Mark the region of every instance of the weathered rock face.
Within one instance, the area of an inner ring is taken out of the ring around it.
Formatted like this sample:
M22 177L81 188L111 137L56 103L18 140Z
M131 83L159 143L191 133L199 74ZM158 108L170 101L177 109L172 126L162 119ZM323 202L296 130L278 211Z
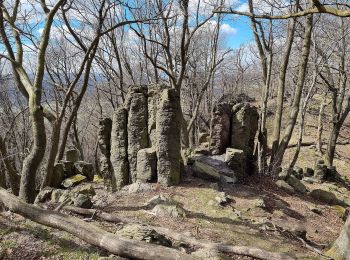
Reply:
M243 150L241 150L233 148L227 148L226 151L225 157L225 161L230 169L231 169L238 174L236 175L241 177L245 174L246 166L246 160L245 155Z
M231 138L231 147L238 149L244 150L248 157L252 156L254 152L254 141L255 137L258 127L258 122L259 116L256 108L248 104L250 103L242 103L235 105L232 109L233 117L232 115Z
M87 178L86 176L79 174L77 174L73 176L66 179L62 182L62 186L66 188L69 188L77 185L82 182L86 180Z
M162 92L157 111L156 126L156 133L157 145L156 145L158 160L157 164L158 178L158 182L164 185L174 185L179 184L181 167L180 163L181 155L181 144L180 146L181 130L180 97L175 89L167 89Z
M235 184L238 180L237 175L234 171L229 168L228 167L226 163L218 158L207 157L203 156L204 157L199 157L195 159L195 161L193 165L193 172L194 176L214 182L230 183Z
M154 148L146 148L138 151L137 158L137 181L142 182L144 183L149 182L156 180L157 176L157 159L156 152Z
M54 188L59 188L64 178L64 164L62 163L58 163L54 165L54 170L53 177L51 185Z
M75 172L75 174L79 174L85 176L86 176L88 181L93 181L94 176L93 165L90 163L88 163L83 161L79 161L74 164Z
M317 180L322 182L323 181L326 179L327 171L327 166L325 165L323 160L319 160L315 163L314 174L314 178Z
M163 90L168 88L168 86L164 85L153 84L148 86L148 125L149 145L151 147L155 147L157 143L156 136L156 123L157 111L160 97Z
M77 196L73 198L73 205L77 207L89 209L92 208L93 204L88 196L84 194L78 194Z
M113 123L111 135L111 162L113 169L113 186L118 190L129 183L129 169L127 149L128 140L127 135L127 110L124 108L120 108L115 111L113 118Z
M327 251L326 255L330 257L332 257L332 259L349 259L350 253L350 216L349 216L339 236L333 244L331 248Z
M99 123L98 142L101 153L100 158L100 171L102 175L105 180L110 179L111 179L112 175L112 168L110 158L111 143L110 141L111 137L112 121L110 118L104 118L99 121Z
M230 138L231 116L231 109L230 105L225 103L221 103L216 105L214 109L211 124L210 147L210 149L213 155L217 155L225 153L226 149L230 144Z
M70 162L74 162L78 161L80 157L80 153L79 150L75 149L70 149L65 152L65 160Z
M127 126L128 132L128 157L130 173L131 178L132 182L136 182L137 172L137 152L142 149L148 147L148 128L147 123L148 119L147 110L147 96L143 93L132 93L130 99L130 104L129 109Z

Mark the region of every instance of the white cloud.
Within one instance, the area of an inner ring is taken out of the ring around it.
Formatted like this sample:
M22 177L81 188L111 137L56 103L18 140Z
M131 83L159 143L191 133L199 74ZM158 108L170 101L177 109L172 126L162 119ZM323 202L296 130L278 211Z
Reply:
M233 35L237 33L237 29L233 27L230 24L224 23L221 26L221 30L224 35Z

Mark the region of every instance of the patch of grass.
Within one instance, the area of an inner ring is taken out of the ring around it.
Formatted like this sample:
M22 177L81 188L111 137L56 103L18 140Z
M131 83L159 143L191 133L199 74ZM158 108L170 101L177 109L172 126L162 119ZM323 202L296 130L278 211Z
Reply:
M17 247L17 242L13 240L2 240L4 241L0 241L0 252L5 250Z

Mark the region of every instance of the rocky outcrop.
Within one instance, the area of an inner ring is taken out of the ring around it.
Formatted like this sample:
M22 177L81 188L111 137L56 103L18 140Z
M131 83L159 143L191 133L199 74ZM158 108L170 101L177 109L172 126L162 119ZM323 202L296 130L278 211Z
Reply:
M231 105L224 103L218 103L214 108L213 112L213 116L211 122L210 145L209 143L210 149L213 155L217 155L225 153L226 149L230 144L230 138L231 116Z
M180 141L181 135L181 129L180 98L178 92L174 89L167 89L162 92L158 107L156 122L156 134L157 144L156 146L158 159L157 164L158 182L164 185L175 185L179 183L180 179L180 173L181 167L180 163L181 157L180 153L181 151Z
M86 177L88 181L93 181L94 175L93 165L90 163L89 163L82 161L77 161L79 162L75 162L74 166L75 172L75 174L79 174L84 176Z
M110 118L104 118L99 121L99 123L98 142L101 154L100 157L100 171L102 175L105 180L110 180L112 176L112 168L110 158L111 143L110 142L111 137L112 121Z
M79 160L80 156L80 154L79 150L75 149L70 149L65 152L65 160L70 162L74 162L73 163Z
M146 148L138 151L137 158L137 181L142 182L144 183L149 182L156 180L157 176L157 159L156 152L154 148Z
M147 98L145 94L137 92L130 94L128 120L127 124L128 134L128 156L129 166L131 181L134 182L136 181L137 171L137 155L138 151L144 148L148 148L148 128L147 123L148 119L147 110Z
M254 152L254 142L258 126L259 115L257 111L256 107L252 106L248 103L241 103L233 106L232 111L231 136L231 147L234 148L243 150L246 155L247 168L250 170L251 166L254 160L253 156Z
M243 150L241 150L233 148L227 148L226 151L225 157L225 161L230 169L232 169L237 175L241 177L244 176L246 168L246 158Z
M115 111L113 118L113 122L111 136L111 162L113 170L113 184L112 186L118 190L129 183L129 169L127 147L128 142L127 131L127 110L124 108L120 108Z
M57 163L54 165L53 176L53 177L51 185L54 188L59 188L61 185L62 181L63 181L65 176L64 169L64 164L62 163Z

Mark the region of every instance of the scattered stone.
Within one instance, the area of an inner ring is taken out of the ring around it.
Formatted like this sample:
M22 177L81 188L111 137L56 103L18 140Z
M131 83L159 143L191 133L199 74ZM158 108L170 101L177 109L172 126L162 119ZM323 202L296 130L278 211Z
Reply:
M347 218L349 214L349 209L347 208L345 208L339 205L335 205L331 207L336 210L337 214L339 217L340 218L344 221L346 221Z
M88 181L93 181L94 175L93 165L90 163L89 163L82 161L77 161L79 162L75 162L74 166L75 170L75 174L80 175L82 175L86 177Z
M180 182L181 160L181 112L180 99L179 94L176 89L164 89L159 102L156 121L157 153L158 158L157 163L158 183L165 185L175 185Z
M303 169L297 166L296 165L293 169L292 174L293 175L299 180L301 180L303 178L304 172L303 174Z
M307 233L306 228L301 225L296 225L289 229L289 230L292 234L296 236L301 238L306 239L306 235Z
M203 157L205 156L196 158L192 168L194 176L214 182L233 183L237 183L238 179L235 172L229 168L228 167L225 162L213 157Z
M70 201L71 203L72 196L71 192L68 190L64 190L64 191L60 196L58 200L59 203L63 203L67 201Z
M137 183L133 183L124 187L123 187L122 191L125 191L130 194L135 193L142 193L149 192L154 190L154 188L151 183L145 183L135 182Z
M51 195L53 191L53 188L49 187L46 187L40 191L37 196L35 200L34 204L44 203L45 202L51 198Z
M145 205L146 206L150 208L154 208L156 205L161 204L177 204L177 202L176 202L169 197L162 194L158 195L157 195L151 198Z
M327 166L325 165L323 160L318 160L315 165L314 174L314 178L318 180L319 181L323 182L326 178L327 174Z
M113 118L113 121L111 137L111 162L113 169L113 175L114 179L112 185L114 189L120 190L121 188L129 183L129 170L128 157L127 146L128 142L127 127L127 110L123 108L120 108L115 111Z
M231 169L241 177L242 177L245 175L246 167L246 157L243 150L241 150L233 148L227 148L226 151L225 157L225 161L230 169Z
M278 178L279 180L283 180L284 181L290 176L290 172L289 169L282 169L280 173L279 171Z
M300 193L305 194L307 192L307 188L306 187L300 180L295 177L295 176L292 175L288 177L287 178L286 182L291 186L295 189L294 190Z
M182 207L179 206L179 205L157 204L152 210L153 214L154 214L159 217L171 217L175 218L180 217L185 217L185 212Z
M280 188L287 192L289 194L294 194L295 192L294 188L291 186L286 182L282 180L278 180L277 182L276 180L276 185Z
M96 194L95 190L91 184L86 184L84 185L80 185L74 188L72 191L73 192L77 194L82 194L93 197L93 196L97 195Z
M69 161L63 160L65 161L60 161L59 163L63 164L64 172L64 177L67 178L68 178L74 175L74 162L70 161Z
M73 176L66 179L62 182L62 186L66 188L69 188L77 185L82 182L86 180L87 178L86 176L79 174L77 174Z
M68 161L75 163L76 162L79 160L80 154L79 150L75 149L69 149L71 150L67 150L65 154L65 160Z
M305 177L304 176L303 181L311 184L316 183L321 183L321 181L317 179L316 179L313 177Z
M266 209L267 207L266 203L264 198L259 198L255 200L254 205L254 206L259 208Z
M105 180L111 180L112 174L112 167L110 159L111 151L111 137L112 121L111 119L107 117L108 118L102 118L99 122L98 141L100 152L100 159L99 157L100 165L100 172L104 179Z
M132 182L136 182L137 178L137 154L139 150L148 147L148 128L147 123L148 119L147 110L147 96L143 93L138 92L136 93L130 93L130 101L128 117L127 123L127 127L128 133L127 132L128 144L127 148L128 150L128 156L130 176Z
M322 215L323 208L319 207L321 206L315 205L313 205L309 207L311 211L319 215Z
M163 235L158 233L153 229L147 225L137 224L128 224L124 226L119 230L115 233L118 235L128 239L132 239L140 241L146 241L144 242L170 247L172 246L172 241Z
M65 176L64 169L64 164L62 163L56 163L54 166L53 172L53 176L51 184L53 188L59 188L61 185L62 181L63 181Z
M218 196L215 197L215 199L218 203L221 206L225 206L232 202L234 200L224 192L220 192Z
M77 196L73 198L73 205L77 207L89 209L92 208L93 204L88 196L84 194L78 194Z
M313 189L309 194L311 197L322 202L326 203L330 205L335 205L346 206L344 201L339 200L335 194L329 191L327 191L320 189Z
M312 177L314 174L314 170L312 168L306 167L304 171L304 177Z
M154 148L146 148L138 151L137 156L137 181L146 183L147 182L151 182L157 179L157 159L156 152Z
M55 203L58 203L60 198L64 192L64 190L60 189L54 189L52 192L51 197L51 201Z

